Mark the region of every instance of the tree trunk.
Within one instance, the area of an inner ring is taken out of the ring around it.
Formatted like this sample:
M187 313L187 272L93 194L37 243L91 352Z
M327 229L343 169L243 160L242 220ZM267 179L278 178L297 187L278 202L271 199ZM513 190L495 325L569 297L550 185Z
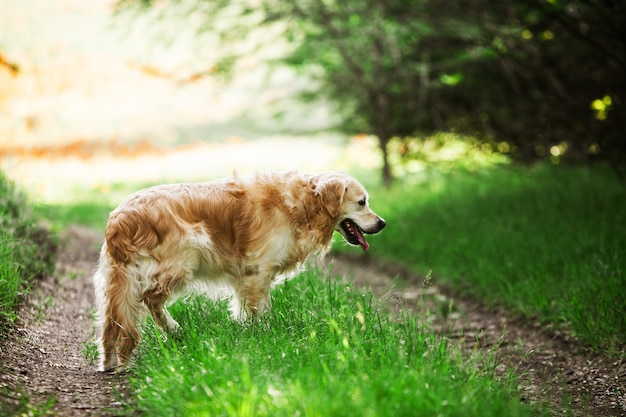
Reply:
M389 138L379 137L379 145L382 152L383 159L382 174L382 179L384 184L388 189L392 185L394 180L388 158L387 144L389 140Z
M387 146L390 139L388 124L390 108L389 103L389 98L385 89L383 88L377 95L373 103L373 107L377 109L379 113L375 116L376 124L376 131L379 143L380 150L382 151L383 162L382 171L382 177L383 183L386 187L390 187L393 182L393 176L391 171L391 167L389 163Z

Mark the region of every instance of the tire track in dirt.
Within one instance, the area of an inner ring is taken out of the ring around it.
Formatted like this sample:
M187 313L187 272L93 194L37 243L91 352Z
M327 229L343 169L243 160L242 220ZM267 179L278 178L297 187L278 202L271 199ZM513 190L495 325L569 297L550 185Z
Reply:
M120 397L125 395L126 385L124 376L97 373L95 365L88 363L83 352L85 345L93 340L93 321L91 317L94 303L91 279L102 237L100 233L81 227L72 227L60 236L56 270L52 276L44 277L26 298L19 311L18 321L5 340L0 341L1 360L0 365L0 414L31 415L27 412L34 410L43 415L76 416L101 416L114 415L120 408Z

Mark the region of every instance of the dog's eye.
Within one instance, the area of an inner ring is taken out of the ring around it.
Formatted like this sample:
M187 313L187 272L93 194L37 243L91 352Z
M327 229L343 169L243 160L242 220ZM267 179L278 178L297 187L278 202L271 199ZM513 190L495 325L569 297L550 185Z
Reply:
M359 199L358 204L361 206L365 206L366 202L366 198L364 198L360 200Z

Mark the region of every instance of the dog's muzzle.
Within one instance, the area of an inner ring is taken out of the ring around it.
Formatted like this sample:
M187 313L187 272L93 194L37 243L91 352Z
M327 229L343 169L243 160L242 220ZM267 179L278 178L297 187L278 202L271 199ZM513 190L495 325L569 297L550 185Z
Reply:
M348 218L342 221L340 225L342 233L347 242L353 245L362 247L365 252L369 249L369 243L365 240L364 234L374 234L379 232L386 226L386 222L380 216L374 226L366 229L363 229L357 225L354 221Z

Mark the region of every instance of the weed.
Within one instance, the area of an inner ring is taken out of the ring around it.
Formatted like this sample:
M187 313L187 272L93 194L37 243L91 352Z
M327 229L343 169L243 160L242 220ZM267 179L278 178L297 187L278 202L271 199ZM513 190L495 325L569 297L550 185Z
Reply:
M98 352L98 348L96 342L92 341L85 341L81 344L83 345L82 354L84 359L87 364L92 365L97 361L99 353Z

